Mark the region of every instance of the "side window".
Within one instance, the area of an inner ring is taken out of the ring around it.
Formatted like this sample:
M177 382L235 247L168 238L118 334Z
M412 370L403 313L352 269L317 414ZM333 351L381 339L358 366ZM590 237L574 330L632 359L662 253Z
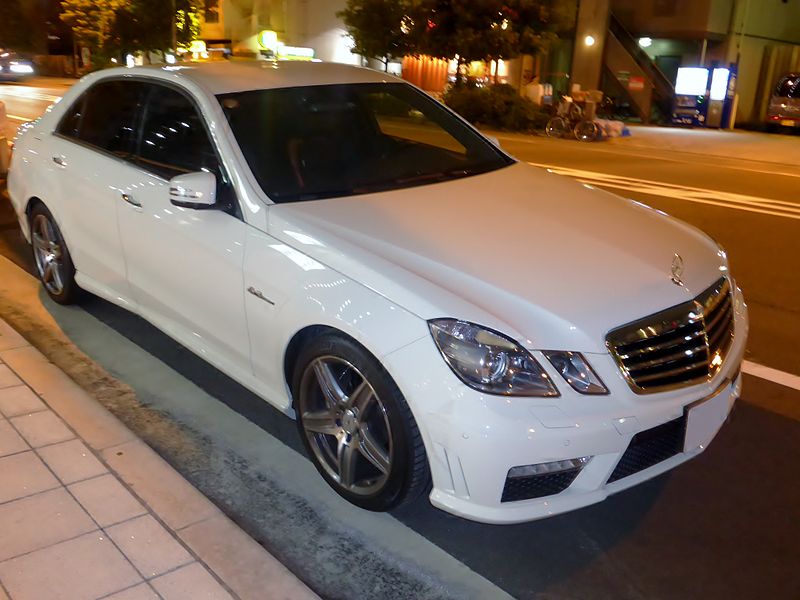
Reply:
M154 85L150 94L142 125L142 137L139 152L139 156L142 166L168 179L181 174L200 171L207 171L216 175L218 182L221 182L221 170L214 148L205 128L203 118L189 99L180 92L164 86Z
M89 89L81 100L72 107L60 125L59 132L123 158L129 158L134 154L136 122L142 103L144 87L141 83L134 81L113 80L99 82Z
M61 135L72 138L77 138L79 134L79 127L85 101L87 94L83 94L70 106L58 125L57 132Z

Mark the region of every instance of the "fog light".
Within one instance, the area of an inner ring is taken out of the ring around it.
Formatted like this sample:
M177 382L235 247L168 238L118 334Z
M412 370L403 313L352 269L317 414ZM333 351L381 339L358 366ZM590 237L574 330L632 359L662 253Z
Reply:
M508 473L508 478L523 478L556 473L566 471L582 469L590 460L591 456L577 458L536 464L531 465L517 466L510 469Z

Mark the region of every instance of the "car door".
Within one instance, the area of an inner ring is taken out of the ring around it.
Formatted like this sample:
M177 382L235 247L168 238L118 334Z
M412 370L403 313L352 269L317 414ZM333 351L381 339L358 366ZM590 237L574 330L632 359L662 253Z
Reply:
M55 209L69 243L79 282L84 287L122 304L128 304L130 293L127 285L125 263L117 226L117 205L124 201L121 184L135 176L137 168L133 165L136 121L143 101L144 88L141 83L129 80L103 80L93 85L71 106L48 141L48 156L44 158L52 165L53 173L61 198Z
M137 158L141 176L126 188L131 203L117 204L119 229L126 261L129 286L142 314L173 337L233 376L251 374L249 340L244 312L243 260L246 226L239 216L237 200L208 129L206 121L197 104L185 91L166 84L148 83L147 99L142 112ZM218 205L228 205L226 209L193 209L172 205L169 194L169 179L179 175L201 171L211 172L216 176Z

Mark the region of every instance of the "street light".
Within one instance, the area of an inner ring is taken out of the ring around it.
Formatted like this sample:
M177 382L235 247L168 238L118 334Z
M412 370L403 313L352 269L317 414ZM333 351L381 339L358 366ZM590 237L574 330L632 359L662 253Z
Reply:
M638 42L641 48L647 48L651 46L653 41L652 38L648 37L641 37Z
M596 42L596 40L594 36L590 35L586 35L584 39L584 44L589 47L594 46Z

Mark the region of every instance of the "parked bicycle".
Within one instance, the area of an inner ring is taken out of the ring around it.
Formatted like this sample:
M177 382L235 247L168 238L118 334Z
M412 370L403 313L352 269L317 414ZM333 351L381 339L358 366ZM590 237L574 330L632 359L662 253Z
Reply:
M594 119L584 114L584 110L576 103L566 97L559 102L556 108L556 114L547 122L545 130L548 137L561 138L573 137L581 141L594 141L600 136L600 129Z

